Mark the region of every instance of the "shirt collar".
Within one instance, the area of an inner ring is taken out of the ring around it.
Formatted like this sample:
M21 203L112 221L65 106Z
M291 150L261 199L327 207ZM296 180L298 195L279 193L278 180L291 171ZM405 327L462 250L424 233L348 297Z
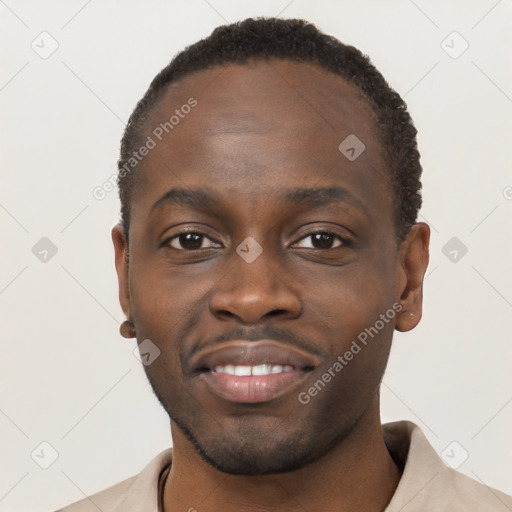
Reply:
M397 464L403 471L399 484L385 512L397 512L407 506L435 480L441 477L448 468L443 463L434 450L419 427L409 421L400 421L383 425L384 440L391 455ZM172 459L172 449L167 449L155 457L139 474L112 512L161 512L160 496L162 484L169 470Z
M403 468L403 473L396 490L390 502L384 512L393 512L414 510L414 501L422 493L429 492L429 487L439 479L443 479L445 472L449 471L428 441L421 429L413 423L408 421L399 421L383 425L384 439L389 452L399 467Z

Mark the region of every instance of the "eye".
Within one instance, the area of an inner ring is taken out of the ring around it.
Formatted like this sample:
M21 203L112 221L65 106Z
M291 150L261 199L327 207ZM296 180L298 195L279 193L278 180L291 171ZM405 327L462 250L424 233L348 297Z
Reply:
M187 251L216 247L220 247L219 243L215 242L204 234L197 232L184 232L173 236L166 240L164 244L178 250Z
M314 249L322 249L326 250L351 245L350 240L347 239L337 234L326 231L319 231L317 232L308 234L308 235L302 238L293 245L303 248Z

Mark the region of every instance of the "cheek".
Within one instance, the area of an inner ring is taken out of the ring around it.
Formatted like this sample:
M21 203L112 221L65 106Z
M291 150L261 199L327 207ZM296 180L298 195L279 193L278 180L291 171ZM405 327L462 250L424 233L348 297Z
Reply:
M136 326L138 335L167 342L179 335L185 326L193 325L194 321L200 313L202 305L205 288L200 280L189 272L170 271L169 267L157 262L151 265L140 265L134 264L130 274L130 300L133 320Z
M316 326L324 337L321 341L329 355L326 367L331 367L340 355L343 360L343 373L352 375L354 382L375 380L363 373L375 371L379 373L386 363L394 328L396 312L393 308L394 300L394 288L388 273L378 265L355 264L347 267L334 269L323 276L322 280L310 272L303 285L307 297L304 320L305 324Z
M132 317L136 327L138 343L142 343L148 339L159 349L159 356L150 364L144 366L144 370L159 399L164 401L168 408L181 394L179 390L183 387L182 366L180 356L183 352L186 342L198 321L200 314L201 301L198 292L198 286L183 283L178 277L174 279L161 273L153 268L151 272L144 272L134 273L131 282L131 297Z
M361 259L348 266L328 269L313 269L303 274L301 287L305 303L314 315L318 315L319 319L323 318L325 323L332 323L338 326L366 326L393 304L394 295L394 282L390 270L374 264L370 265Z
M393 298L384 286L379 286L374 275L368 272L362 277L358 272L340 274L337 279L333 277L329 282L328 293L323 291L317 286L316 299L310 301L307 314L304 318L304 323L320 328L322 337L319 341L324 347L326 355L321 366L317 368L308 385L303 390L303 399L312 399L318 396L317 409L340 415L340 421L348 420L360 414L369 402L378 388L387 363L394 327L394 320L396 313L393 308Z
M181 375L181 358L200 340L211 335L220 329L214 329L216 320L210 311L210 298L216 286L226 271L210 262L172 267L167 260L154 258L153 261L140 259L141 264L134 258L130 276L130 290L132 318L135 324L139 343L145 339L149 339L161 349L161 356L158 360L176 375Z

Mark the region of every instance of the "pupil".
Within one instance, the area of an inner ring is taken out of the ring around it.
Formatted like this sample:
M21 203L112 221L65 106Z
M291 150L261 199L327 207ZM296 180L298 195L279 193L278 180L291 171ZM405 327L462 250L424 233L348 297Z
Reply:
M193 249L197 249L201 248L202 242L202 235L195 233L187 233L179 235L179 241L182 247L193 250Z
M317 248L326 249L331 248L333 241L333 235L332 235L328 233L317 233L313 235L313 241L314 239L313 245Z

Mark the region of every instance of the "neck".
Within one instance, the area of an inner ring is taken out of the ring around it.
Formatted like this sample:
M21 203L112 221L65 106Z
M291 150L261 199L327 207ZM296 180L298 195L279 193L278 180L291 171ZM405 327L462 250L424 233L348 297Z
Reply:
M383 511L391 499L401 476L384 443L379 414L378 396L349 435L326 455L305 467L289 473L259 476L245 476L225 474L213 468L201 459L192 445L175 424L171 422L173 442L173 462L164 490L163 503L165 512L189 511L208 512L218 511L233 512L248 509L252 511L283 512L300 509L344 512L360 510L371 512Z

